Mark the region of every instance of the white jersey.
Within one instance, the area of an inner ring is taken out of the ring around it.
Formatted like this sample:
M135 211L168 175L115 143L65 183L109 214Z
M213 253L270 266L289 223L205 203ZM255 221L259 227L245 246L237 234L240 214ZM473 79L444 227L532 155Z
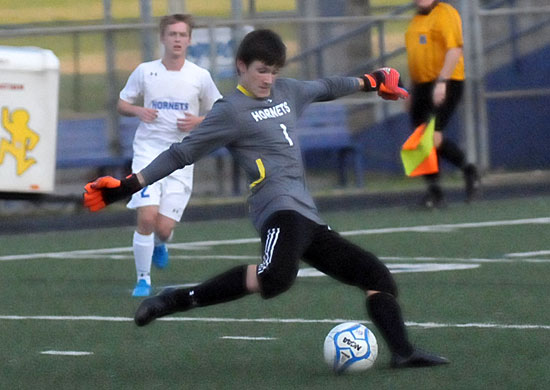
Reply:
M142 63L133 71L120 94L120 99L132 104L136 103L139 98L143 98L144 107L157 109L158 113L157 119L150 123L140 122L135 134L133 145L134 156L132 166L133 172L138 172L146 166L160 153L170 147L171 144L179 142L188 134L177 129L177 118L185 118L185 111L197 116L206 114L221 96L208 71L187 60L179 71L168 71L160 60ZM174 176L184 179L192 178L192 167L174 172Z

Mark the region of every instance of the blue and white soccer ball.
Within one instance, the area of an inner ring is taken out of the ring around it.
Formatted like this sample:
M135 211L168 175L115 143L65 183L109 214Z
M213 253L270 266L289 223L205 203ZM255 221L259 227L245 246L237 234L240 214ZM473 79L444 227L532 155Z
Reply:
M352 372L362 371L368 369L373 366L378 354L378 347L376 338L372 332L365 326L361 324L353 322L347 322L338 325L331 330L325 339L324 346L324 359L331 369L337 373Z

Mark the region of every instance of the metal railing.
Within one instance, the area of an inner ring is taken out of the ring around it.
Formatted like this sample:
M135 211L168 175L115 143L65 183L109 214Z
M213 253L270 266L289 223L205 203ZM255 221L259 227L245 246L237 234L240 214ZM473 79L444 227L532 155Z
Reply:
M523 37L536 35L550 25L550 17L524 27L518 26L517 17L550 16L550 6L521 6L514 0L483 1L479 0L455 0L464 22L467 85L464 102L465 106L464 115L466 129L480 128L479 133L467 129L464 136L470 160L479 160L483 170L489 169L489 154L486 105L488 99L519 98L529 96L545 96L549 94L548 88L504 91L487 91L484 81L487 70L486 59L504 47L511 47L512 62L519 58L518 42ZM197 19L197 26L208 29L212 37L217 27L228 27L238 29L244 26L263 26L282 31L291 31L297 37L301 27L321 25L346 26L346 31L332 35L310 47L298 47L288 61L289 65L297 67L300 73L313 62L315 75L325 76L327 71L325 57L330 50L367 34L373 36L373 50L377 55L341 70L340 74L355 75L367 69L382 65L405 54L404 46L387 45L387 23L410 20L413 5L405 5L379 15L324 17L301 17L296 14L286 14L280 17L238 19L234 20L220 19ZM158 25L156 21L145 22L132 20L116 21L106 15L105 20L85 25L4 27L0 29L0 44L16 39L43 37L71 37L71 47L67 48L72 64L72 84L70 101L74 112L79 112L83 105L82 92L85 88L83 80L83 37L89 34L103 34L105 46L105 88L111 91L104 97L96 97L105 99L100 111L114 110L114 102L120 89L121 75L130 71L118 69L116 59L121 56L114 44L117 34L132 33L140 40L143 31L156 32ZM484 26L499 17L508 17L506 23L510 32L490 41L485 41ZM217 59L215 50L210 52L210 62L212 69L217 70ZM374 104L375 99L366 99L363 103ZM30 44L34 45L34 39L29 39ZM549 38L542 36L550 44Z
M511 61L517 64L518 59L520 56L518 47L520 39L534 34L550 25L550 6L532 7L510 7L518 4L515 0L509 0L488 2L482 7L480 0L473 0L471 4L466 0L464 0L465 5L464 9L471 14L465 21L470 21L473 33L465 36L470 45L467 61L471 64L470 80L465 93L466 108L465 113L465 128L468 158L477 162L482 171L490 170L490 158L489 129L487 108L489 99L515 98L519 99L531 96L540 96L547 95L549 90L545 88L532 88L528 90L511 90L495 92L488 91L485 81L488 70L486 62L490 55L506 45L511 47ZM494 40L486 42L484 30L488 25L488 19L509 15L508 23L510 30L510 34L502 34ZM524 16L537 15L546 17L541 21L535 23L524 29L519 28L515 17L520 15ZM550 45L550 41L547 37L545 45ZM496 8L501 5L509 5L505 8Z
M306 49L299 54L289 59L288 63L303 61L310 57L314 57L317 65L317 73L319 77L326 76L323 64L323 53L332 47L352 40L366 33L370 34L373 30L377 31L379 56L371 59L355 69L350 71L345 71L347 75L358 74L359 69L365 69L377 63L382 66L387 59L403 53L404 47L392 52L386 54L385 35L384 27L386 22L400 20L410 20L410 15L402 15L414 9L413 3L408 5L399 7L392 10L387 15L373 16L368 18L365 23L352 30L323 42L311 48ZM352 22L348 16L344 18L336 18L346 22ZM309 19L309 23L319 23L314 19ZM331 18L331 22L335 22L334 18Z

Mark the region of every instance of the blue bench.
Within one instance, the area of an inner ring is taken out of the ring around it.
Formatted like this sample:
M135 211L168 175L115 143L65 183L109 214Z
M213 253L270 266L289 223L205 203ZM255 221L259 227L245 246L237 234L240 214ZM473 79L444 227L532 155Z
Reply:
M337 165L339 184L343 186L347 185L347 172L350 165L354 173L356 186L363 187L363 165L362 152L360 147L354 138L348 126L348 114L347 109L344 105L331 103L317 103L309 106L298 121L298 133L300 145L306 162L306 167L310 168L315 165L315 156L324 160L328 160L331 153L335 155Z
M122 150L120 155L116 155L112 153L109 143L107 120L104 118L94 118L90 119L74 119L62 120L58 122L57 145L57 152L56 167L60 169L83 168L97 168L99 174L104 174L107 169L112 168L129 167L132 159L132 142L135 129L131 122L121 121L119 130Z
M118 132L120 138L121 153L116 155L110 151L107 120L103 118L79 119L60 120L58 124L57 145L57 156L56 165L57 169L96 169L96 175L101 176L111 173L124 175L131 172L131 163L133 155L132 143L139 121L138 117L119 117ZM210 157L216 157L219 175L223 175L223 160L230 155L226 148L221 148L211 153ZM235 173L237 168L233 165L234 176L232 185L234 193L238 194L239 190L238 185L239 175ZM219 191L223 192L223 177L216 178L220 184Z

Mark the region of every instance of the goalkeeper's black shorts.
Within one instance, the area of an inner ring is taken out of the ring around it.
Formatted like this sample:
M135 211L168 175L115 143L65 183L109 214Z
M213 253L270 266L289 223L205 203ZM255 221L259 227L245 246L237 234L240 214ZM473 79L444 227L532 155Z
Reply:
M262 248L262 261L258 266L258 275L262 296L266 298L271 298L285 291L291 287L297 276L300 259L324 273L344 283L356 286L364 290L382 291L397 295L395 282L386 266L373 254L366 251L347 240L325 225L318 224L306 218L294 211L279 211L270 216L261 230Z

